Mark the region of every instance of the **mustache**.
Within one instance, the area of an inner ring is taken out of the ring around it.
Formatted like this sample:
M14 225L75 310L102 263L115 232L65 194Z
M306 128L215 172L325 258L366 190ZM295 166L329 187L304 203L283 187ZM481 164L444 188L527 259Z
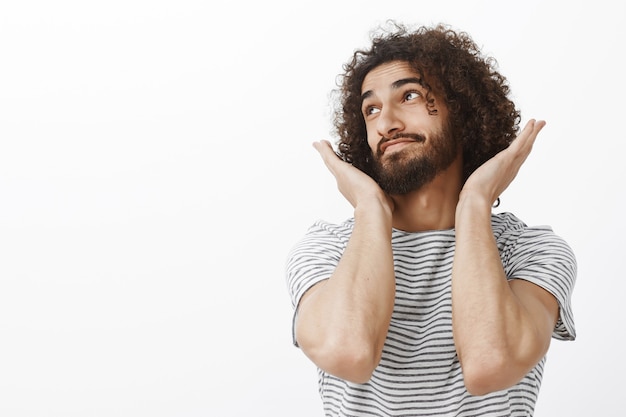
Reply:
M410 139L417 142L422 143L426 141L426 137L422 134L418 133L400 133L388 138L383 136L377 145L377 153L378 155L382 154L381 147L384 143L394 140L401 139Z

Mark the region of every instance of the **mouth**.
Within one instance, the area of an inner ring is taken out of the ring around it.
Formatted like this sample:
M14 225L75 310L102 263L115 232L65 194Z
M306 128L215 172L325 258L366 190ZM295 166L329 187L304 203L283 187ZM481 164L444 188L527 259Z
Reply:
M399 137L395 137L391 139L383 139L379 144L378 154L383 154L388 148L403 144L410 143L424 143L426 138L422 135L416 134L407 134Z

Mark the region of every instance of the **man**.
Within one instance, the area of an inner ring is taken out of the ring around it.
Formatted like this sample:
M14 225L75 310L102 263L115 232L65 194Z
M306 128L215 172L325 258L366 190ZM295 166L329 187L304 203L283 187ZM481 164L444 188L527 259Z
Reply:
M517 174L545 122L532 120L519 132L520 115L509 98L507 80L496 71L493 59L483 56L469 36L442 25L410 31L398 24L394 31L375 37L370 50L356 51L344 74L335 122L339 138L339 157L327 141L313 144L336 179L340 191L354 208L354 217L336 225L318 220L290 253L287 264L287 280L294 307L294 342L318 366L320 391L326 415L427 416L532 416L551 338L571 341L576 337L570 303L577 265L570 247L548 227L528 227L511 213L492 214L492 207Z

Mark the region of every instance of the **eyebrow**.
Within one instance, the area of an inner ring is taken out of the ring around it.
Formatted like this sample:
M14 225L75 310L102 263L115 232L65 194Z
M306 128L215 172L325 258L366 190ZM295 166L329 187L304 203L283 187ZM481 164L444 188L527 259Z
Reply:
M424 86L424 82L420 78L416 77L411 77L407 78L404 78L396 81L391 84L391 89L396 90L407 84L419 84L420 86ZM373 95L373 90L368 90L361 95L361 102L362 102Z

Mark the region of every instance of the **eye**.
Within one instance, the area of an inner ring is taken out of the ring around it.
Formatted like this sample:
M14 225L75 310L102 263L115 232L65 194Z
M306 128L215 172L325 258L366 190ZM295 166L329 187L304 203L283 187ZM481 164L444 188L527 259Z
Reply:
M404 95L404 100L407 101L411 101L421 97L421 93L415 90L410 90L412 91L407 91Z
M370 105L371 106L366 106L363 111L364 116L366 117L380 112L380 109L377 107Z

